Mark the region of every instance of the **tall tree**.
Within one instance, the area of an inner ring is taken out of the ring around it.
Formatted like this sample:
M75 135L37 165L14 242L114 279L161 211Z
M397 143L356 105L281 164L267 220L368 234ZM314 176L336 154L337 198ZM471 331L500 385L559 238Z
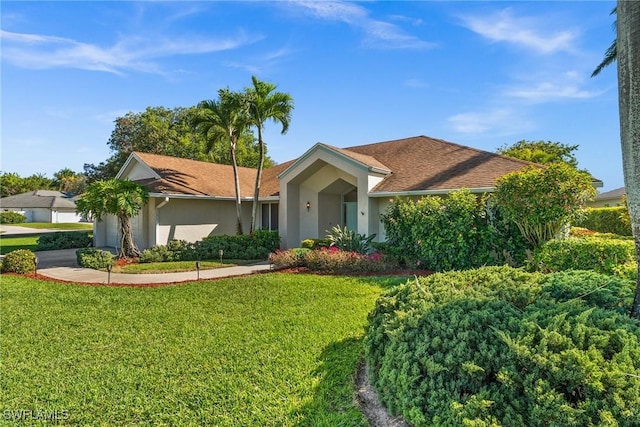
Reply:
M633 317L640 319L640 2L619 0L617 4L617 52L620 124L623 170L627 200L638 261L638 278L635 296L631 311Z
M277 86L271 83L258 80L255 76L252 76L252 82L253 86L245 90L248 104L248 110L250 125L256 128L258 136L259 157L258 161L251 222L251 232L257 228L257 216L262 173L266 149L266 144L263 138L263 130L267 121L271 120L282 125L281 135L287 133L291 117L291 113L294 107L293 98L287 93L275 91Z
M84 174L75 172L69 168L64 168L55 173L52 185L59 191L75 194L81 194L85 190L87 177Z
M617 42L615 38L611 44L606 51L604 57L602 61L591 74L591 77L595 77L601 73L603 69L615 62L617 57ZM609 15L614 15L617 13L617 9L614 7ZM617 21L614 21L613 26L614 31L616 31L617 25Z
M40 173L32 175L28 177L21 177L16 173L2 172L4 173L0 173L0 197L10 196L36 190L47 190L54 189L53 182L51 179Z
M172 109L161 107L148 107L145 111L137 113L130 112L115 120L115 127L107 144L112 154L110 158L98 165L90 164L84 164L84 170L89 182L114 178L132 151L137 151L217 163L230 164L231 160L226 149L222 150L215 147L211 150L207 151L207 142L204 136L193 128L193 121L198 113L198 107L180 107ZM251 137L251 133L247 131L247 135L239 140L236 154L238 166L257 167L258 148Z
M521 140L509 146L506 145L497 149L497 153L515 158L540 164L565 163L577 169L577 159L573 153L578 147L578 145L569 145L558 142L546 141L533 141Z
M204 134L207 140L207 151L211 152L215 146L226 145L228 148L234 175L234 182L236 202L237 226L237 234L243 234L242 221L240 183L236 153L238 142L248 128L248 118L243 94L232 92L228 89L222 89L218 91L219 100L204 100L198 104L198 112L194 120L194 124L199 131Z
M138 214L148 199L148 193L146 189L133 181L125 180L111 179L104 181L97 181L90 184L84 194L76 203L77 211L84 215L90 216L99 221L107 214L116 215L118 222L118 228L120 239L120 257L136 257L141 254L134 241L131 218Z

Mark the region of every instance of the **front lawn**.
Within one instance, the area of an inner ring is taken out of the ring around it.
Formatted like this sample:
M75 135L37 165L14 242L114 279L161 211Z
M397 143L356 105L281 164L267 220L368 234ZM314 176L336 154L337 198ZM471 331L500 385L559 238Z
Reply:
M29 236L9 237L4 237L0 236L0 254L4 255L12 251L20 249L24 249L28 250L35 251L37 247L37 243L38 239L41 235L27 235Z
M9 276L3 277L0 289L0 311L2 315L0 358L0 407L4 410L56 411L65 424L88 425L131 425L140 424L236 426L241 425L367 425L353 401L354 388L353 375L362 356L362 337L367 315L383 287L405 279L372 279L272 273L247 277L156 288L124 288L62 284Z

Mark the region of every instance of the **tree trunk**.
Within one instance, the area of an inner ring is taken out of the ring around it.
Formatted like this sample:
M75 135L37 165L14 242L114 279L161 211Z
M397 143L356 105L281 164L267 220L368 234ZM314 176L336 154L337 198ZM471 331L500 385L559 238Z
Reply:
M256 177L252 214L251 228L251 232L256 231L257 221L257 215L258 209L261 180L264 158L264 143L262 139L262 131L261 126L256 127L258 131L259 153L259 159Z
M235 184L236 204L237 224L237 228L236 232L240 235L243 234L242 223L241 199L240 184L235 149L236 147L236 143L232 141L230 151L232 162Z
M637 285L633 304L631 310L631 316L640 319L640 2L620 0L617 3L617 51L619 94L621 140L624 179L627 199L639 268Z
M140 252L136 246L133 237L133 232L131 224L131 218L123 214L119 214L117 215L120 228L121 241L120 256L127 258L132 258L140 256Z

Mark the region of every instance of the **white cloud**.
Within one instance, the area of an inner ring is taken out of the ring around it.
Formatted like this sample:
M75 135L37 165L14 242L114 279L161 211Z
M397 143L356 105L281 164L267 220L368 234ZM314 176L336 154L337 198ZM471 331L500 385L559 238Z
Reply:
M572 70L564 73L553 74L539 78L534 82L530 75L526 77L525 83L520 84L509 87L504 91L504 95L514 98L520 99L530 103L542 103L562 100L583 99L589 99L601 95L604 91L591 91L584 88L586 81L585 77L581 74Z
M562 51L570 52L574 50L573 44L578 35L578 31L569 29L555 30L546 27L547 23L540 19L514 16L509 8L490 15L484 16L461 16L464 26L490 40L496 42L503 42L525 47L541 54L550 54Z
M121 74L131 70L135 71L161 74L163 70L152 60L178 55L201 54L229 50L255 42L258 38L241 33L234 37L217 40L200 37L161 39L134 37L124 38L111 46L104 47L61 37L33 34L17 33L0 30L0 37L3 43L2 55L8 62L21 67L33 69L66 68L73 68Z
M435 47L434 43L425 41L409 34L396 24L371 18L367 9L358 4L338 1L310 1L298 0L290 3L316 18L331 21L342 22L359 29L364 33L366 44L371 47L391 49L425 49Z
M415 88L424 88L428 86L427 83L420 79L415 78L412 78L405 80L403 84L408 87Z
M490 133L498 135L507 135L516 134L531 129L532 125L529 120L520 116L516 111L506 108L477 112L470 112L457 114L448 118L449 123L455 132L466 134L483 134Z

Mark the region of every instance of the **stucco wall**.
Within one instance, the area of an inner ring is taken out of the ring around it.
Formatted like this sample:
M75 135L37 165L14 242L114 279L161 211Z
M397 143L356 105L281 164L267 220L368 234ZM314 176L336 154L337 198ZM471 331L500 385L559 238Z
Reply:
M173 239L183 240L194 242L211 235L236 235L236 216L235 203L230 201L172 199L167 204L157 211L155 215L158 226L157 231L157 244L164 244ZM243 230L249 232L251 216L251 202L242 202Z

